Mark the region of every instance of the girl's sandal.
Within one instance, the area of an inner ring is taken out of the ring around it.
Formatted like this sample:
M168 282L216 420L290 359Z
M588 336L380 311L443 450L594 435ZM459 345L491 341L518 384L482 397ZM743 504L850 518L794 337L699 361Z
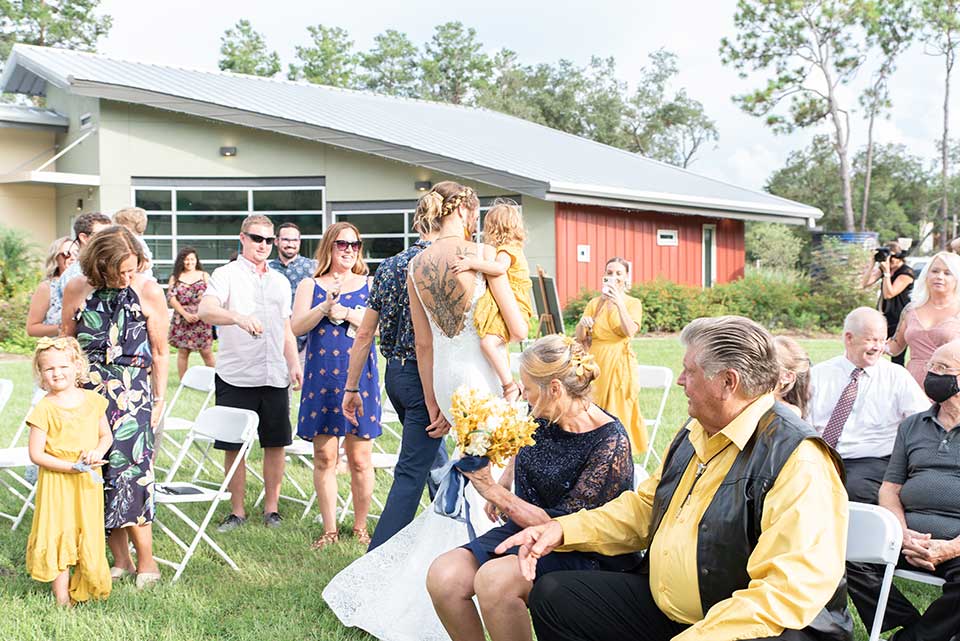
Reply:
M311 550L320 550L329 545L339 543L339 534L336 530L332 532L326 532L312 543L310 547Z
M512 402L518 400L522 394L518 384L514 381L512 381L502 386L502 392L503 396L508 402Z
M353 528L353 534L357 541L363 545L367 545L371 542L371 538L367 529L365 528Z

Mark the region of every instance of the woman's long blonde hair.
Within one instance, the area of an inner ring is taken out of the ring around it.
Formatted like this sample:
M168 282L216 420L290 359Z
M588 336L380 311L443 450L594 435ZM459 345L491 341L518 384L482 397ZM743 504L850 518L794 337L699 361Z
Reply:
M72 242L72 238L68 236L64 236L57 239L50 244L44 264L44 273L45 279L51 279L60 276L59 268L57 260L61 253L60 249L64 243Z

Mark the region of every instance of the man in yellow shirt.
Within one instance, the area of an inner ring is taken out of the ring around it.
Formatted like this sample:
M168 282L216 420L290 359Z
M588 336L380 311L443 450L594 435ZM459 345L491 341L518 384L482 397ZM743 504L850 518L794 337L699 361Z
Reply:
M852 639L852 622L846 608L844 570L847 524L847 501L840 460L811 427L772 397L779 374L772 337L763 327L744 317L697 318L681 332L686 351L678 383L685 389L690 419L671 443L660 470L638 488L597 509L576 513L527 529L502 543L497 553L519 544L521 572L532 581L537 559L552 550L580 550L612 555L646 549L645 561L637 572L561 572L545 575L535 584L529 603L538 641L568 640L727 641L750 639L780 639L792 641L847 641Z

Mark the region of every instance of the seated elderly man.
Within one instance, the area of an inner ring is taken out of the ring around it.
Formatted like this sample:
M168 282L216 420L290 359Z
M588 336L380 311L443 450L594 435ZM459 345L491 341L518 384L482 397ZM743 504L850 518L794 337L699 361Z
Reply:
M808 420L828 444L835 448L843 461L846 475L845 485L851 501L876 504L878 491L886 469L900 422L908 416L927 409L931 404L920 387L906 369L883 358L887 329L885 317L875 309L861 307L849 312L844 323L844 354L818 364L811 369L811 399Z
M879 492L879 504L895 514L904 528L900 567L932 573L946 581L942 595L921 615L896 587L892 587L883 623L883 630L904 626L892 639L899 641L947 641L960 631L960 428L960 383L960 339L941 346L931 356L924 386L926 393L935 403L931 408L906 419L900 426L888 467ZM851 596L868 630L874 620L879 589L883 572L882 566L849 564L848 575Z
M538 559L553 550L577 550L612 555L648 549L638 572L575 571L546 574L535 584L528 603L539 641L567 640L726 641L756 639L839 641L852 639L852 621L846 608L844 557L848 513L840 460L812 429L772 395L780 374L771 334L750 319L728 316L693 320L680 335L686 350L679 382L688 398L689 421L682 427L666 453L661 469L632 492L626 492L603 506L565 516L526 529L502 543L497 554L518 544L521 571L532 580Z

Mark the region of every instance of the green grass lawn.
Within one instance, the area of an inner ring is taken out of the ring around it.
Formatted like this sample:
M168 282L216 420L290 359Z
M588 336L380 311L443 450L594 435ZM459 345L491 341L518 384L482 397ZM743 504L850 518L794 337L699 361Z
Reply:
M9 521L0 521L0 640L29 640L88 641L92 638L143 640L196 641L218 639L261 641L315 639L332 640L371 639L363 632L343 628L321 599L321 591L332 576L363 552L350 537L351 517L341 527L344 543L318 553L308 550L309 543L323 531L320 524L314 522L315 510L305 520L298 520L303 506L281 502L281 508L286 518L281 528L269 531L260 524L254 502L260 489L248 475L247 510L251 518L247 526L228 535L211 534L240 566L240 573L234 572L203 543L176 585L165 581L147 592L138 592L130 583L117 584L109 600L66 611L54 608L48 586L34 582L25 572L24 558L30 516L16 532L9 531ZM0 444L7 446L28 406L33 387L28 361L0 361L0 377L14 380L16 392L0 416ZM675 336L635 340L639 363L668 366L679 375L682 351ZM681 389L673 387L654 447L661 452L686 417L686 401ZM842 352L840 340L800 340L816 363ZM910 584L904 590L923 608L938 591ZM156 555L166 558L175 557L180 550L161 533L157 533ZM313 486L307 468L295 462L287 467L303 488ZM659 393L646 391L640 399L645 413L652 417L659 402ZM201 403L199 397L189 397L176 414L191 417ZM387 474L378 471L377 494L384 501L391 479ZM0 495L0 509L9 512L14 505L5 489ZM166 398L170 400L179 382L173 365ZM347 476L338 477L342 496L349 490ZM177 524L161 507L160 518L171 527ZM256 447L250 459L259 470L261 453ZM386 449L396 449L396 443L383 436ZM858 620L858 639L868 638ZM217 519L228 513L227 505L221 506ZM218 479L211 469L208 479ZM285 485L284 494L294 492ZM164 567L167 578L173 572Z

